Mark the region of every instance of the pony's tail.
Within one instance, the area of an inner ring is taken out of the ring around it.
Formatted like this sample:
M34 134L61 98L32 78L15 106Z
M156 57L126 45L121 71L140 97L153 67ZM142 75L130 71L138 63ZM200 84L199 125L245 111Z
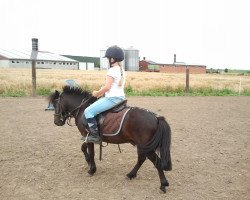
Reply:
M170 152L171 140L171 131L170 127L166 121L164 117L157 117L158 121L158 126L156 132L153 137L147 144L142 146L138 146L141 152L147 154L153 151L159 150L160 152L160 159L161 169L167 171L171 171L172 169L172 165ZM154 163L157 165L160 163ZM158 162L158 160L155 161Z
M160 142L158 147L160 151L161 164L161 168L166 171L171 171L172 169L172 164L170 151L171 141L171 130L169 124L165 121L164 117L158 117L159 122L158 125L157 133L155 134L159 134L161 138Z

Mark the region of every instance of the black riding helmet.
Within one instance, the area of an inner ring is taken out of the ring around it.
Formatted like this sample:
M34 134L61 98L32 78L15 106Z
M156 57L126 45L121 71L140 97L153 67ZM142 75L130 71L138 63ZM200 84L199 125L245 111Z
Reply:
M105 57L110 58L108 59L113 58L116 62L120 62L124 60L124 54L123 50L119 47L115 45L116 46L112 46L107 49L105 55Z

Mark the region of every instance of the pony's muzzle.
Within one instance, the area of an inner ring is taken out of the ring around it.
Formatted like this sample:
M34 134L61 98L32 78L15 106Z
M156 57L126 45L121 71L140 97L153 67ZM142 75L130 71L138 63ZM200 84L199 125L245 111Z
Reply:
M58 121L53 123L55 123L55 125L60 126L62 126L66 123L63 121Z
M65 121L61 120L57 121L54 121L54 124L58 126L63 126L65 123Z

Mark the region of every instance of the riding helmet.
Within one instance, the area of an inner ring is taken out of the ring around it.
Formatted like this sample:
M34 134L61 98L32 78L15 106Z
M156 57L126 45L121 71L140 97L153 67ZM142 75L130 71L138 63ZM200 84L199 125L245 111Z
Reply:
M113 58L117 60L116 61L120 62L124 60L124 54L123 50L119 47L115 45L116 46L112 46L107 49L105 55L105 57L109 58Z

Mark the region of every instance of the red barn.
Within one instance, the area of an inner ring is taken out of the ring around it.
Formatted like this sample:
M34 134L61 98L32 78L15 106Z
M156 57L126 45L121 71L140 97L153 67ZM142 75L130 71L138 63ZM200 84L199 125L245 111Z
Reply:
M201 74L206 73L206 66L204 65L187 65L189 64L175 62L174 64L160 64L149 60L145 60L145 57L143 60L139 61L139 71L154 72L152 71L156 72L175 73L185 73L187 67L189 68L189 72L193 74Z
M156 63L152 61L148 60L147 60L143 59L145 60L139 61L139 71L143 71L150 72L155 71L159 72L159 70L160 66Z

